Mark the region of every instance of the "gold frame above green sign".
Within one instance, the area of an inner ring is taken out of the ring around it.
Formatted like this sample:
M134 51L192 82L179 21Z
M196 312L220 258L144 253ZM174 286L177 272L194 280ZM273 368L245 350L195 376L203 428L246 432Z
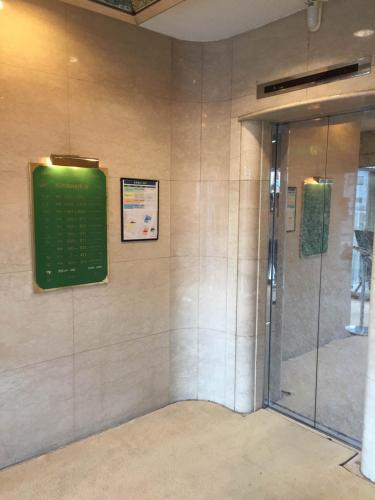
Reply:
M32 163L30 167L32 202L34 280L34 290L40 292L73 286L88 285L108 282L107 189L107 174L106 169L49 165Z

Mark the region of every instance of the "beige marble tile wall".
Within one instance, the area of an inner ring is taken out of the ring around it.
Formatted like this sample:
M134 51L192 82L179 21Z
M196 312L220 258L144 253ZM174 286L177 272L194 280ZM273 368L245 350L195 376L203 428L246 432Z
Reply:
M375 38L357 39L351 35L375 17L375 6L371 0L336 0L328 3L320 32L307 33L304 12L226 41L201 44L176 41L52 0L20 0L8 3L0 15L0 92L1 126L0 227L3 238L0 252L1 334L1 396L0 425L2 432L0 459L2 466L64 443L176 399L210 399L244 412L262 404L264 332L263 303L267 240L266 229L269 127L255 123L240 125L237 117L251 112L320 97L374 89L374 75L256 101L256 83L375 52ZM111 285L40 295L31 292L31 272L27 162L54 151L98 156L110 170L109 188ZM124 175L161 178L161 240L151 245L122 245L119 241L119 178Z
M241 142L241 125L236 117L232 117L232 74L234 39L204 44L173 41L172 87L173 105L171 187L171 337L172 367L171 400L188 398L208 399L241 411L250 411L254 406L255 361L257 301L262 292L257 276L265 261L258 261L258 234L262 221L259 210L260 197L267 186L267 174L262 174L262 162L266 163L267 151L261 151L261 142L266 128L254 123L243 128Z
M237 282L236 277L237 269L230 260L230 255L236 252L237 229L233 234L233 228L237 227L239 183L230 181L231 149L231 77L233 45L230 41L205 44L173 41L172 86L172 154L171 177L171 351L172 367L171 400L188 399L208 399L234 408L234 390L235 326L230 327L236 302L230 294L236 293Z
M353 37L353 32L367 26L375 17L375 8L372 0L337 0L326 5L322 30L309 34L304 11L287 18L229 40L205 44L173 41L173 87L171 243L171 323L173 327L171 334L172 368L171 400L188 398L209 399L243 412L251 411L262 404L264 383L265 343L265 295L268 237L268 191L271 135L269 125L252 122L238 123L238 117L255 112L313 100L374 89L374 73L368 76L290 93L261 100L256 99L256 84L375 53L375 38L363 39Z
M238 174L240 195L239 204L238 265L236 339L237 337L236 364L236 384L235 388L236 400L235 410L246 412L251 411L262 406L263 400L265 346L265 308L268 241L269 194L269 172L271 156L271 126L265 123L245 122L242 125L239 170Z
M200 263L200 182L202 101L202 44L172 41L172 132L171 155L171 253L170 268L171 290L170 322L171 334L171 374L170 397L172 401L198 398L198 334Z
M5 466L164 405L168 402L169 374L170 136L171 41L167 38L54 0L20 0L6 3L0 14L0 232L0 466ZM109 169L109 239L111 280L108 285L64 290L37 295L32 291L28 181L27 163L52 153L71 153L99 157L102 165ZM120 176L135 176L160 179L161 213L159 241L145 244L120 244Z
M295 103L300 104L309 100L366 91L375 89L375 75L374 71L368 76L346 80L258 100L256 98L256 83L262 82L353 60L358 58L375 54L375 37L362 38L353 36L354 32L368 27L373 28L375 16L375 4L370 0L330 0L324 7L323 22L320 30L314 33L309 33L306 28L306 16L304 11L234 38L233 81L233 104L232 115L236 116Z
M171 181L172 203L171 240L172 258L171 271L172 289L171 322L173 326L172 339L172 356L180 371L174 372L171 399L194 398L211 399L247 412L260 405L262 400L265 344L264 290L267 253L267 202L270 132L269 126L248 122L239 125L238 117L254 112L341 94L360 92L375 88L374 73L368 76L259 100L255 98L257 83L367 56L375 52L375 38L361 39L353 36L353 32L367 26L375 17L374 3L370 0L337 0L326 5L321 31L309 34L304 11L226 41L201 44L174 41L173 52L173 83L172 170Z

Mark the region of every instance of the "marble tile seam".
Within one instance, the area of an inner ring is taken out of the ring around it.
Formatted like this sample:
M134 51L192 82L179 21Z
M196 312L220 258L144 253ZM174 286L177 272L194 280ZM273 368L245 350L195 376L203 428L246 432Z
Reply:
M222 330L200 326L196 326L198 327L186 328L186 331L187 330L196 329L198 332L198 334L202 333L206 333L214 335L215 334L225 335L229 337L234 337L235 335L233 331L226 330ZM172 332L174 331L185 330L185 328L181 328L183 329L174 329L170 331Z
M196 331L199 330L199 327L197 326L193 327L188 327L172 328L168 331L170 331L170 334L172 334L176 332L190 331L191 333L191 335L195 335Z
M78 351L74 351L74 345L71 353L60 356L42 360L34 363L29 363L12 368L8 368L4 370L0 370L0 378L7 374L38 366L60 360L64 359L73 358L78 355L83 353L95 351L107 348L126 344L130 342L134 342L142 340L160 335L169 335L171 330L164 330L137 337L132 338L118 342L106 344L101 345L94 348L86 349Z
M16 274L27 273L29 273L33 271L32 266L28 267L25 267L25 269L13 271L0 271L0 276Z
M210 100L210 99L201 100L195 99L191 99L183 98L179 99L175 97L173 97L169 100L174 103L185 104L189 104L193 103L198 104L221 103L231 103L233 100L233 98L224 98L220 99L220 98ZM254 95L252 94L247 94L250 95Z
M167 329L169 330L164 330L155 332L145 335L143 335L132 338L118 342L105 344L95 347L87 349L76 351L75 350L73 354L76 356L84 353L96 351L111 347L120 346L133 342L135 342L158 336L167 335L169 336L171 330Z
M108 174L107 178L114 180L120 180L121 178L125 178L127 177L124 172L124 174L120 176L116 175L111 175L110 170L111 172L111 167L109 164L108 166L103 164L104 165L100 165L101 168L107 168L108 170ZM171 182L171 178L169 176L168 178L158 177L158 179L157 180L163 183L166 183ZM100 157L99 159L99 165L100 163Z
M128 87L124 84L120 84L121 80L103 79L96 80L92 79L75 77L68 74L67 75L61 74L56 74L56 72L36 68L32 70L29 68L22 65L12 64L4 61L0 61L0 66L3 65L26 70L29 72L34 71L40 74L45 74L56 78L54 79L79 81L99 86L108 83L115 88L124 90L128 96L135 95L140 95L166 101L172 103L182 103L180 104L199 103L205 104L214 103L230 103L234 100L246 97L254 96L254 92L250 92L242 95L240 97L220 98L199 100L189 99L180 99L163 95L159 93L153 93L144 91L136 90L133 88ZM262 109L258 111L260 112L264 111L268 108Z
M72 358L73 360L73 357L74 353L72 349L72 352L68 354L61 356L55 357L48 359L43 360L33 363L28 363L24 365L18 366L14 368L8 368L4 370L0 370L0 378L5 375L26 369L39 366L56 361Z
M152 261L162 260L169 259L172 257L181 257L179 256L172 256L168 255L166 256L152 257L148 257L128 259L109 259L109 266L111 267L112 264L133 262ZM11 275L15 274L28 273L33 272L33 267L31 266L21 270L9 271L0 271L0 276ZM63 287L57 291L64 291L68 290L81 289L85 287L85 285L79 285L76 287ZM42 293L53 294L57 290L51 290ZM104 286L108 284L95 284L93 285L87 285L90 286ZM186 256L189 257L189 255Z
M69 80L87 83L98 86L105 84L109 84L110 86L119 90L123 89L126 96L138 95L152 98L157 99L171 103L173 100L171 97L157 93L148 92L144 91L136 90L132 87L129 87L124 84L120 84L121 80L107 79L103 78L98 80L75 77L69 75L63 78Z
M171 258L171 256L169 255L166 256L152 257L135 258L131 259L109 259L109 267L110 269L112 264L126 263L135 262L149 261L166 260ZM109 272L109 278L111 278L111 274ZM124 242L124 245L128 244Z
M174 101L171 97L163 95L159 93L154 93L147 91L140 91L121 83L121 80L107 79L93 79L70 76L67 70L67 74L57 73L53 70L49 71L43 68L36 67L31 69L27 66L20 64L10 63L0 59L0 67L5 66L18 69L25 70L26 73L34 73L51 76L56 80L65 81L78 81L98 86L105 84L108 84L114 88L119 89L117 90L123 89L125 94L130 97L133 95L139 95L155 99L159 99L170 103ZM193 101L185 101L188 102L195 102Z
M228 178L226 179L216 179L218 178L210 179L201 179L203 180L197 179L189 179L191 178L186 179L182 179L178 178L179 179L170 179L170 182L176 183L180 183L183 185L196 183L194 184L201 184L210 182L211 183L217 183L234 182L238 182L238 180L233 180Z

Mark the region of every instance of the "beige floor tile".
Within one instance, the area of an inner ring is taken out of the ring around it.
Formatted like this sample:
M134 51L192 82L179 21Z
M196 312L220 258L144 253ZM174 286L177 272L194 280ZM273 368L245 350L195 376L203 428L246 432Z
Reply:
M262 410L246 417L231 412L217 405L203 402L185 402L175 404L124 425L0 473L0 495L2 500L113 499L258 499L317 500L374 499L375 486L340 466L355 454L353 450L268 410Z

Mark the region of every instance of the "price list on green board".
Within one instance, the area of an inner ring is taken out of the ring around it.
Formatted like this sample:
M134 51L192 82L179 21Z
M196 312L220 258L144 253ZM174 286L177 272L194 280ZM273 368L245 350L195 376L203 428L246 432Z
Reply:
M107 278L108 271L107 254L107 210L106 175L102 170L95 168L44 166L35 166L32 173L34 232L35 284L42 290L101 282Z

